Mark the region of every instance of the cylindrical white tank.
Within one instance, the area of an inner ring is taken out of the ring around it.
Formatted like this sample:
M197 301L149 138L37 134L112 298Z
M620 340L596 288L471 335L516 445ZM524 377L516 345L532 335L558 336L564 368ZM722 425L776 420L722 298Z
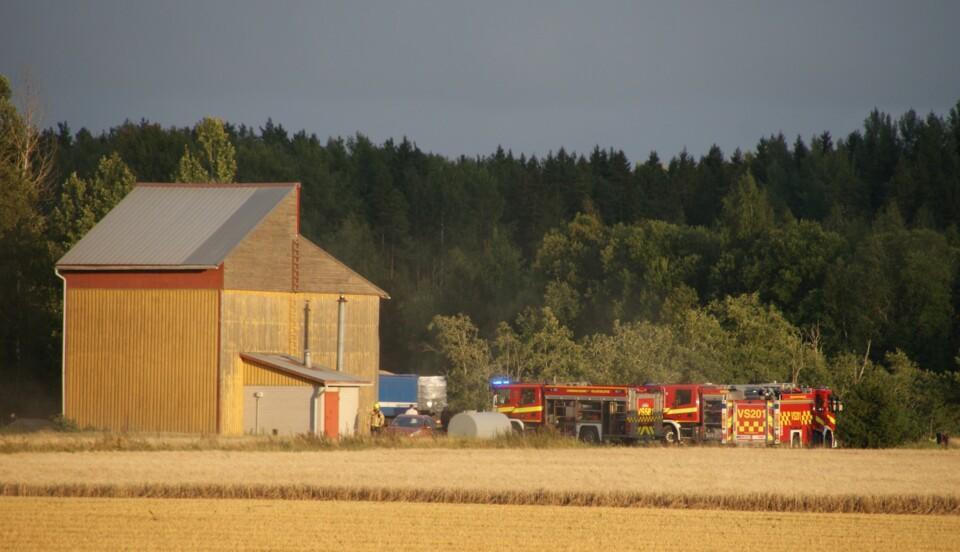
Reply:
M456 414L449 422L447 432L450 437L461 438L490 439L502 434L509 434L511 430L511 425L508 417L504 413L467 411Z

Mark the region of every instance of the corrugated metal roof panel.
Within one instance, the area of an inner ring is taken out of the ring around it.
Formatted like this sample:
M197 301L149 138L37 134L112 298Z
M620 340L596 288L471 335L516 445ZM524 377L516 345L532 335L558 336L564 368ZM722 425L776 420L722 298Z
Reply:
M254 362L268 368L274 369L325 385L342 386L368 386L373 384L346 373L318 367L306 368L302 362L286 355L258 353L244 353L240 356L249 361Z
M296 185L273 186L225 185L138 185L57 263L58 267L111 266L141 266L178 268L184 266L217 266L226 256Z

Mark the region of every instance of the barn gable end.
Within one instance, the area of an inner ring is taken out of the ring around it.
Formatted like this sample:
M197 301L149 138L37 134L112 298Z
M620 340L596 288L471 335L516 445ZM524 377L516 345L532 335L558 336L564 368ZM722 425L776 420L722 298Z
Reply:
M366 428L362 418L375 401L379 353L379 301L389 295L299 234L299 184L141 184L63 257L56 268L64 280L64 414L84 426L121 430L235 434L244 432L245 373L267 375L243 362L241 355L283 355L302 359L305 305L309 302L312 310L310 344L317 364L336 366L339 309L345 312L344 373L373 383L347 393L355 398L340 405L353 413L342 419L344 434Z
M224 261L224 289L275 291L294 291L294 283L293 274L295 249L298 233L298 201L299 189L297 193L288 193L240 242L229 252Z

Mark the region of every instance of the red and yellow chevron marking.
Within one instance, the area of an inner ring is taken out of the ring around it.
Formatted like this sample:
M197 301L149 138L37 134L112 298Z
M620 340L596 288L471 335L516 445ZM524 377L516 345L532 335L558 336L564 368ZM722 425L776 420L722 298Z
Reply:
M783 426L792 425L798 423L801 425L810 425L813 419L812 413L808 411L789 411L787 412L781 411L779 420L782 427Z

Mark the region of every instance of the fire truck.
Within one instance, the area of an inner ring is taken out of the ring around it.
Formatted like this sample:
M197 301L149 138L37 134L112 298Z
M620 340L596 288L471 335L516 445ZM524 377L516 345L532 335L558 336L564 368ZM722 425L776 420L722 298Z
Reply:
M660 440L669 444L684 442L716 442L733 445L778 445L794 447L821 446L835 448L836 415L842 410L842 403L826 388L806 388L780 383L741 385L692 384L601 385L517 383L499 377L491 382L494 409L508 416L516 430L525 431L549 428L588 442L612 441L627 442Z

